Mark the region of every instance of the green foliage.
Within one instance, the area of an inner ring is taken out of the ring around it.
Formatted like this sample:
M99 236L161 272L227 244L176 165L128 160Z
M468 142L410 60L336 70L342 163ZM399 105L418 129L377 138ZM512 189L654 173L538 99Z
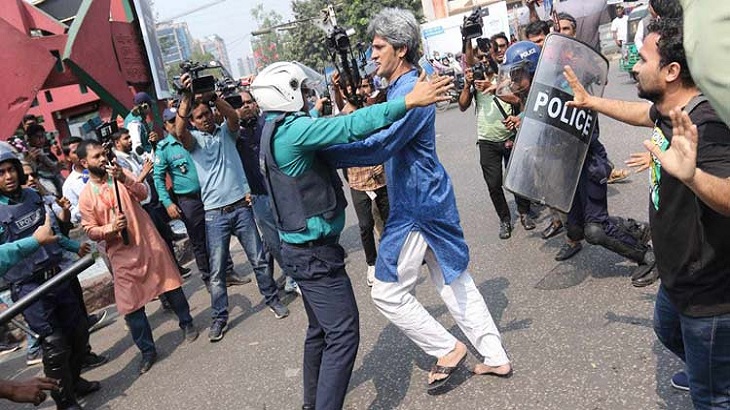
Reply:
M346 29L354 29L356 33L351 39L353 46L359 42L369 44L371 39L367 37L367 28L370 21L370 17L385 7L396 7L408 9L413 11L417 19L422 20L421 0L349 0L335 7L338 25ZM298 24L291 32L292 38L290 52L292 59L299 61L306 65L321 71L326 65L331 65L330 59L325 46L325 33L311 21ZM297 21L316 18L320 19L322 15L321 10L327 7L332 2L325 0L292 0L292 10Z
M283 61L291 59L289 50L291 42L291 34L285 31L279 31L272 29L271 33L262 34L252 38L251 44L256 65L259 70L272 63L278 61ZM263 3L259 3L251 9L251 14L258 25L258 29L262 29L269 28L281 25L284 21L282 16L273 10L268 11L264 9Z

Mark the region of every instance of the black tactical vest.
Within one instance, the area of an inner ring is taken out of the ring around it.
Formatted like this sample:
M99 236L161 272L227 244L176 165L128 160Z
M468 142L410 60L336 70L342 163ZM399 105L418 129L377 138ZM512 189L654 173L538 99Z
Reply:
M286 233L302 232L307 228L306 219L315 216L320 216L329 221L334 219L340 212L344 210L347 204L342 187L342 183L335 170L324 160L316 158L312 167L302 174L296 177L289 176L280 170L274 158L272 150L273 139L278 126L284 121L286 114L281 114L272 121L267 121L262 131L259 160L262 174L268 191L277 229Z
M32 236L36 229L45 223L46 211L43 199L40 194L31 189L23 189L23 202L15 205L0 204L0 224L2 228L0 235L0 243L8 243ZM40 247L33 253L12 267L6 274L3 279L9 283L21 282L31 277L35 272L56 267L62 262L63 250L57 243L51 243Z

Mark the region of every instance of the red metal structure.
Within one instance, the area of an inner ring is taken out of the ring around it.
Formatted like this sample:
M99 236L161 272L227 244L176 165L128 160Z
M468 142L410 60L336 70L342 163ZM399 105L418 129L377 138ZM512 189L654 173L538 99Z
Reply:
M135 90L149 90L151 83L150 69L133 8L128 0L83 0L69 27L36 7L22 0L7 0L0 10L0 44L5 56L0 62L1 72L7 75L0 83L0 139L6 139L14 133L23 116L27 113L42 115L48 130L57 130L62 138L70 134L69 121L84 115L98 114L106 120L114 113L125 115L132 105L132 97Z

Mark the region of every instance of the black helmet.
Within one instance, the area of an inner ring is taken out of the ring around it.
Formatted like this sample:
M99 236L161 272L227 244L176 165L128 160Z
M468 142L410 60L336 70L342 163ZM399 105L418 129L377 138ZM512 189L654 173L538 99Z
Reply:
M0 163L7 161L11 161L15 168L18 175L19 185L25 185L27 182L27 177L23 171L23 167L19 159L14 152L7 150L0 150Z

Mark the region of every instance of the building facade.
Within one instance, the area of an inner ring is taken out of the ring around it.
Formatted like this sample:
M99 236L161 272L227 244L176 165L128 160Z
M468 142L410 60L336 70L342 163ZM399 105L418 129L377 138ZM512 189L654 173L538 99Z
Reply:
M201 52L205 53L209 53L225 67L228 72L231 72L231 66L225 44L224 40L219 36L214 34L200 41L200 46Z
M182 62L191 58L193 47L193 39L185 22L179 23L165 23L158 25L156 30L158 39L163 56L163 60L166 65Z

